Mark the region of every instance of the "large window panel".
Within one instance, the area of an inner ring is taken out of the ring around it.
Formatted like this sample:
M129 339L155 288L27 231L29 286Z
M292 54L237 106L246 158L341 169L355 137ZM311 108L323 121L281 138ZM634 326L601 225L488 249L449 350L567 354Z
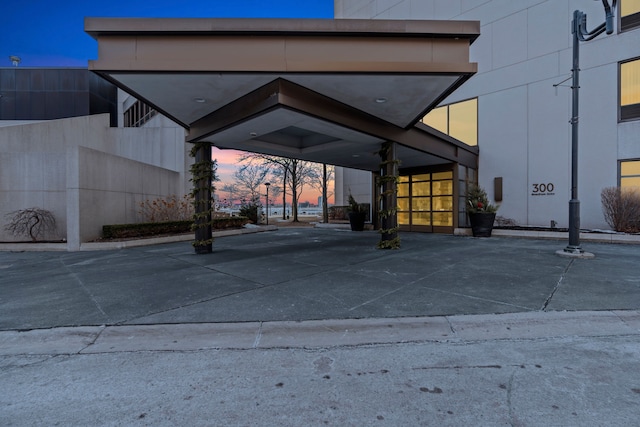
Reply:
M429 112L422 120L426 125L430 126L443 133L449 134L448 123L448 106L444 106L442 107L438 107Z
M630 61L621 63L620 68L620 121L640 119L640 59Z
M636 188L640 189L640 160L635 160L631 161L620 161L620 188Z
M477 145L478 134L477 107L477 99L471 99L471 100L449 105L449 135L472 146Z
M459 102L435 108L426 115L422 120L422 122L440 131L469 145L474 146L478 145L478 102L477 97L469 100Z
M620 30L625 31L635 28L640 27L640 0L620 0Z

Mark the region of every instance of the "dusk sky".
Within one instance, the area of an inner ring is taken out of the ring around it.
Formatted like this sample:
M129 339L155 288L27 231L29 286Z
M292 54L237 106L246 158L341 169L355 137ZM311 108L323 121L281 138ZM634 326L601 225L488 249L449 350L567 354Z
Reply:
M97 42L84 32L84 17L181 17L196 18L200 17L219 18L333 18L333 0L186 0L182 1L168 0L143 1L139 0L116 0L102 1L80 0L0 0L0 67L12 67L10 56L21 57L20 67L87 67L88 60L97 58ZM224 183L229 183L235 167L236 152L214 150L219 164L218 173ZM317 195L306 190L300 200L317 201Z
M84 32L84 17L199 17L224 18L333 18L333 0L186 0L182 1L170 0L143 1L139 0L116 0L102 1L80 0L0 0L0 67L12 66L9 56L14 55L22 59L20 66L29 67L52 66L87 66L87 60L97 58L97 43Z

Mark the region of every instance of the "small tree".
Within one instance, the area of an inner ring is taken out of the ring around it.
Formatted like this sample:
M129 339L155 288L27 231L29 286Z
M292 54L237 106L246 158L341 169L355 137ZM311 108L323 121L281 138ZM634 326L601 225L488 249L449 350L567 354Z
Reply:
M240 216L247 217L253 224L258 224L258 219L259 203L255 200L248 202L244 202L240 208L239 212Z
M635 233L640 231L640 194L637 190L628 188L608 187L602 190L601 195L602 208L605 220L612 229L619 232Z
M21 236L30 237L34 242L38 240L38 237L44 237L47 233L52 234L56 232L56 223L54 215L50 211L34 207L32 208L24 209L11 212L5 215L9 222L5 227L5 230L16 236Z

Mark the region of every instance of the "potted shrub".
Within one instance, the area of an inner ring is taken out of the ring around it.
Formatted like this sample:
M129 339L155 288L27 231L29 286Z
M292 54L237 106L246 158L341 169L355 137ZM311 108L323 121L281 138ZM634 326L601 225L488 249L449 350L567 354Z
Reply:
M466 195L467 202L466 207L472 230L473 237L490 237L495 219L498 206L489 203L488 197L485 190L479 186L475 185L471 185L468 189Z
M348 213L350 225L352 231L363 231L368 209L368 205L358 203L350 193L348 200Z

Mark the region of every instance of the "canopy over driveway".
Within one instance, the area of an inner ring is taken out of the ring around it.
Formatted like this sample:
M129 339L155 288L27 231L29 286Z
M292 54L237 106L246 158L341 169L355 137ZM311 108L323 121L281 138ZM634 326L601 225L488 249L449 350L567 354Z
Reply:
M295 158L372 171L379 170L381 144L386 141L396 142L396 155L405 167L455 162L476 168L478 148L470 147L417 122L425 114L476 72L478 65L469 62L469 46L479 35L479 23L474 21L336 20L297 19L146 19L86 18L84 30L98 41L99 59L89 62L89 68L188 129L187 142L207 141L214 146Z
M479 21L331 20L282 19L135 19L87 18L84 29L98 41L99 59L89 63L89 68L188 129L187 142L196 143L194 180L196 187L196 253L212 252L210 176L205 165L211 160L211 146L268 154L366 170L380 173L382 202L379 208L380 217L381 247L395 247L398 243L396 184L399 162L406 168L453 162L477 169L477 150L418 123L423 116L476 72L478 65L469 62L469 46L479 35Z

